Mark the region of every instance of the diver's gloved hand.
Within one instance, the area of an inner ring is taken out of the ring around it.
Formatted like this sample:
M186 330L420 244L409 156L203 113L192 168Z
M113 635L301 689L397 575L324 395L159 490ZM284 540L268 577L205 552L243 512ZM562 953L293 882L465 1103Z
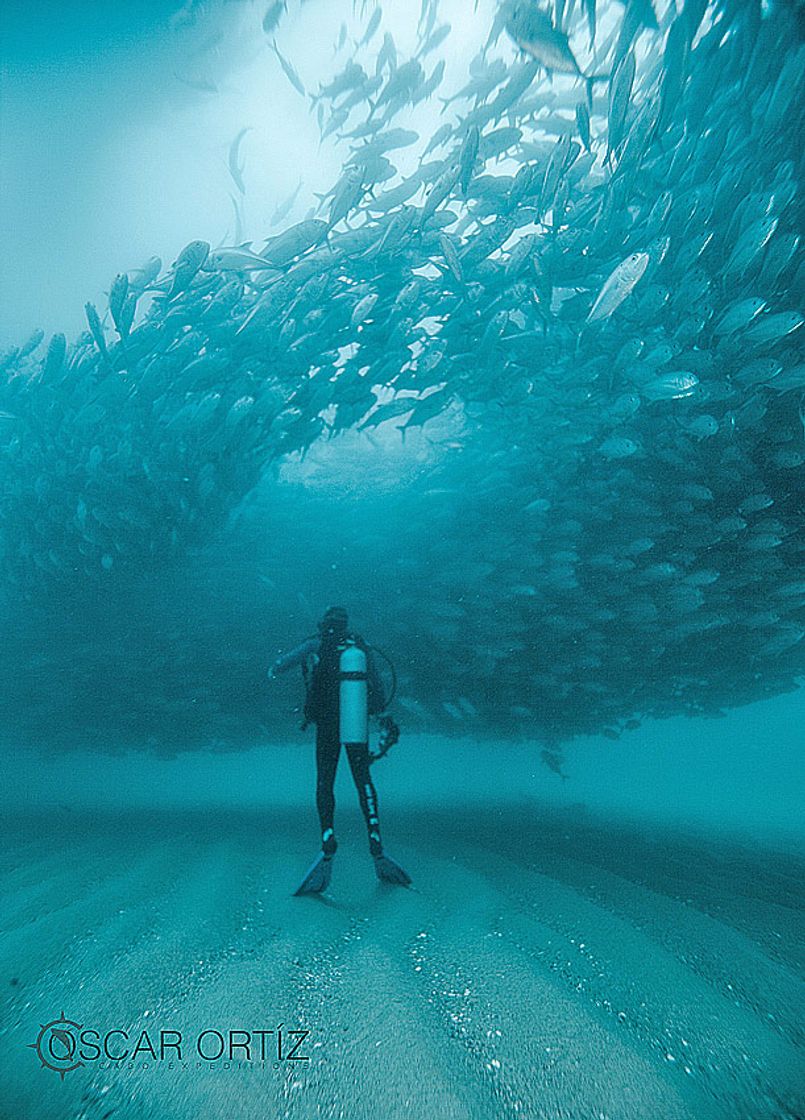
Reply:
M272 665L267 672L267 676L268 680L273 681L277 678L277 674L275 666Z
M370 756L372 762L384 756L399 739L400 735L400 731L399 727L391 716L386 715L379 718L380 734L378 742L378 751Z
M385 716L380 719L381 731L381 745L389 748L398 742L400 735L400 729L393 717L389 716Z

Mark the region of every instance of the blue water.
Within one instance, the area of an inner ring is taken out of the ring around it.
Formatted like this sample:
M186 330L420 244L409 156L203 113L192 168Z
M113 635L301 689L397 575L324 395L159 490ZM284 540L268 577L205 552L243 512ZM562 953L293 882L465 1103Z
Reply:
M114 7L11 1L0 14L0 625L4 920L0 940L5 1097L0 1116L84 1120L256 1116L788 1118L802 1115L802 879L805 695L805 365L802 345L802 21L788 3L733 0L585 4L442 0L372 0L155 0ZM296 673L269 683L267 666L308 635L331 602L393 660L401 741L375 768L385 838L415 879L412 892L382 890L367 860L345 761L336 784L340 853L325 901L289 897L319 843L311 730L300 732L303 685ZM106 1024L256 1022L267 1009L321 1033L305 1070L204 1070L184 1079L163 1069L41 1071L28 1043L59 1012Z

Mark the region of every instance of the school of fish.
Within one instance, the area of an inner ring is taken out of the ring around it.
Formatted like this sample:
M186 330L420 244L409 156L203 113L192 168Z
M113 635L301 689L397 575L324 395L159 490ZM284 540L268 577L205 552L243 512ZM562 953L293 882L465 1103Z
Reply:
M561 742L578 733L620 734L647 716L709 713L795 688L805 669L805 359L803 347L801 223L803 23L794 4L751 0L681 0L674 6L627 0L609 33L597 0L505 1L461 88L445 95L433 134L421 136L406 123L410 108L440 96L452 31L439 17L438 0L422 0L416 55L401 56L376 5L364 4L365 32L345 68L309 92L282 47L283 3L268 3L262 27L286 79L313 104L321 131L345 147L343 173L308 216L256 242L218 246L195 240L166 268L157 257L111 280L107 308L86 304L87 330L74 340L41 332L0 357L0 535L4 582L18 611L83 596L113 596L116 584L181 562L221 533L231 512L275 470L352 431L385 445L419 428L432 452L428 468L385 496L396 533L356 562L386 571L387 600L372 599L399 672L403 717L419 730L532 736L547 745L542 761L559 772ZM168 709L186 743L238 740L238 698L230 696L218 731L214 712L192 723L195 696ZM55 678L43 697L19 686L12 698L27 728L72 685ZM315 535L287 510L283 548L299 564ZM106 708L103 727L137 738L130 703L126 719ZM237 194L247 191L240 152L245 128L229 154ZM413 148L422 156L414 174L399 175L393 153ZM39 682L47 676L48 650L31 654ZM269 710L261 725L273 734L288 719ZM577 63L582 43L593 63Z

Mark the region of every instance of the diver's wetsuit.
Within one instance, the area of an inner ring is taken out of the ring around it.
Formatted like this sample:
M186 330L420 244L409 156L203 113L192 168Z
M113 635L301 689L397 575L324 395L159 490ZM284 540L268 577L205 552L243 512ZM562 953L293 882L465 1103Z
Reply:
M333 855L337 847L334 832L334 815L335 807L334 786L341 747L339 728L339 694L337 682L333 682L330 689L324 689L319 701L319 710L313 718L316 724L316 759L317 769L316 802L322 833L322 849L326 855ZM368 832L370 854L374 856L381 854L382 846L379 827L377 795L370 773L368 744L351 744L346 748L348 760ZM313 637L276 661L272 670L274 674L282 673L297 665L305 665L308 659L321 654L322 642ZM366 650L369 714L375 714L383 708L383 692L371 650Z
M334 785L341 746L339 735L338 711L333 719L328 717L317 722L316 745L317 778L316 801L322 832L322 850L327 854L333 854L336 849L334 833L334 812L335 808ZM374 856L382 852L378 816L377 795L370 773L368 744L350 744L346 749L348 760L357 791L362 812L367 826L370 853Z

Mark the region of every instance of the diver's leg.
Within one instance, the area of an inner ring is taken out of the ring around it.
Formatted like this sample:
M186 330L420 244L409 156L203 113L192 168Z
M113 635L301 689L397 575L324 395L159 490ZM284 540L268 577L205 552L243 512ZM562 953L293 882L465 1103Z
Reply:
M346 749L351 772L357 789L361 808L367 827L370 852L373 856L378 856L383 852L379 826L377 793L371 778L370 771L368 746L364 744L349 744Z
M335 853L337 845L334 833L334 815L335 807L334 786L340 750L340 744L337 725L333 726L330 722L317 723L316 745L317 783L316 788L316 801L322 833L322 849L326 855L331 856Z

